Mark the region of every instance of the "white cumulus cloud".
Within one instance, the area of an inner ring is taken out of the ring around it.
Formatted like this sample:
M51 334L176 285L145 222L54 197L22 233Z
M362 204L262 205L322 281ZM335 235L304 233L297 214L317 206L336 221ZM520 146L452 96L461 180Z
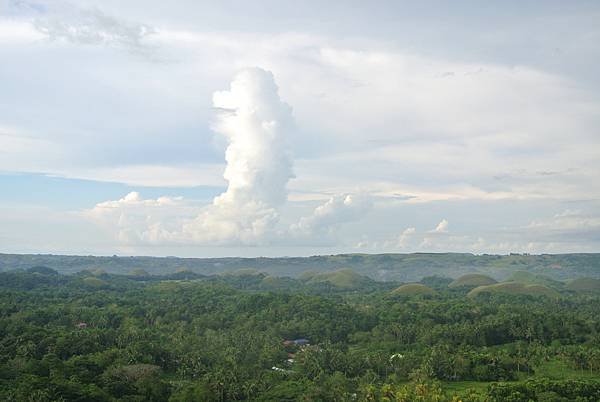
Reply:
M292 108L281 100L272 73L258 68L249 68L238 73L232 82L229 90L216 92L213 97L213 104L218 113L213 129L227 140L225 158L227 163L224 174L228 189L216 198L192 218L163 222L154 218L158 216L177 215L180 199L174 200L165 197L154 200L144 200L136 193L132 193L120 200L100 203L91 212L91 216L107 219L118 228L118 238L122 241L169 241L186 243L220 245L243 244L252 245L270 241L279 221L281 207L287 200L287 183L293 177L292 160L286 138L293 125ZM350 195L340 200L336 198L316 210L314 216L301 221L302 229L320 228L351 218L360 203ZM170 214L156 212L163 209L171 210Z
M217 132L225 137L227 141L225 179L229 185L225 192L214 199L213 203L195 219L185 224L183 228L183 235L199 242L222 243L238 242L244 244L260 242L279 220L278 208L287 200L286 183L293 177L291 156L286 141L286 132L292 128L292 115L290 106L281 101L272 73L258 68L242 70L234 79L229 90L214 93L213 104L219 111L217 122L214 127Z
M448 227L449 223L446 219L442 219L436 227L436 228L432 230L432 233L447 233L448 231Z
M403 249L407 248L416 233L416 229L414 227L410 227L410 228L405 229L400 236L397 243L398 248Z
M321 234L331 234L340 224L358 220L364 216L371 206L371 201L367 196L347 194L334 196L324 203L316 208L311 215L300 219L299 222L291 226L290 230L293 236L309 236Z
M178 220L185 216L186 209L190 208L181 197L160 197L156 199L143 199L138 192L131 192L119 200L109 201L99 203L92 209L83 211L84 216L96 223L107 231L115 235L117 241L127 244L144 243L160 243L172 236L172 232L178 224Z

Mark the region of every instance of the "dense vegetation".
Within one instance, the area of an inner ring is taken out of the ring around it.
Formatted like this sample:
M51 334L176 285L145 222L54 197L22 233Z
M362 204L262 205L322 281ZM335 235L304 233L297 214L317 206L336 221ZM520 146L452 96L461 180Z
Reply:
M468 297L469 287L447 287L453 279L437 276L423 278L420 285L376 282L346 270L327 275L309 274L297 279L270 276L250 269L217 276L205 276L186 270L158 276L140 270L129 275L112 275L98 269L65 276L42 265L28 270L0 273L0 401L214 401L237 400L272 401L573 401L600 401L600 294L586 288L584 292L546 287L556 293L480 291ZM526 283L521 288L541 285Z

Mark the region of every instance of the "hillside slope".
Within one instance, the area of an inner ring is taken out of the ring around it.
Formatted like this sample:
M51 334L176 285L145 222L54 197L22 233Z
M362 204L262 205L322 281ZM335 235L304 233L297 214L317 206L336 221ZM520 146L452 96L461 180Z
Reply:
M486 275L480 274L468 274L460 277L455 280L448 285L448 287L453 288L474 288L480 286L491 285L497 283L496 280Z
M517 295L544 296L552 298L556 298L560 297L560 293L553 289L543 285L532 284L534 285L528 285L516 282L504 282L497 284L477 287L468 293L468 297L475 297L484 293L497 293Z

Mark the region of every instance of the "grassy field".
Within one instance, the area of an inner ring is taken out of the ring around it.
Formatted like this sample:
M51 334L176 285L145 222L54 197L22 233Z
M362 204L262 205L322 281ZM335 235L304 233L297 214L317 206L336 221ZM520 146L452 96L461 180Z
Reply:
M443 382L443 389L447 396L453 396L459 393L463 393L470 389L477 391L485 391L491 382L464 381L457 381L453 382Z
M553 359L536 367L533 375L529 376L524 375L521 381L533 378L546 378L558 380L571 379L596 379L600 378L600 373L591 373L586 370L577 370L572 368L565 362L559 359ZM476 391L485 391L492 382L464 381L457 381L453 382L443 382L443 389L447 396L453 396L457 394L463 394L470 389Z
M565 362L558 359L548 361L542 365L537 367L535 371L534 377L556 379L596 379L600 378L600 373L591 373L587 370L577 370L570 367Z

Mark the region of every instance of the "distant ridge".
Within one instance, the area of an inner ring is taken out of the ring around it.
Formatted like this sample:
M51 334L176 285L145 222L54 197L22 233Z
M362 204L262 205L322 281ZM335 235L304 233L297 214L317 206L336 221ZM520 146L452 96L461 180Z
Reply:
M525 255L521 254L503 255L477 255L462 253L413 253L409 254L346 254L303 257L247 258L232 257L222 258L131 257L113 257L40 255L0 254L0 271L24 270L37 266L42 266L67 274L86 270L90 271L99 269L109 273L125 274L136 269L142 269L151 275L164 274L172 274L181 269L185 269L196 274L209 275L237 271L241 269L252 269L268 275L298 278L303 272L312 271L319 273L336 271L342 269L350 269L359 275L367 276L376 281L419 282L422 278L435 275L455 278L474 273L505 280L518 271L526 272L534 275L544 275L555 281L562 281L579 277L587 277L600 279L600 254L589 254Z

